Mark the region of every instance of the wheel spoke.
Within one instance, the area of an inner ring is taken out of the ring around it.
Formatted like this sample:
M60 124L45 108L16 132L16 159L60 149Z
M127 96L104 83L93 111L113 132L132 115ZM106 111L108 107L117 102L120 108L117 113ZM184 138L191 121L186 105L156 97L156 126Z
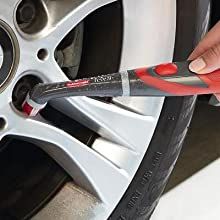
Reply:
M46 151L73 177L74 181L84 188L98 197L102 201L107 204L111 204L115 199L119 199L128 183L130 179L128 175L124 170L117 167L99 154L63 131L43 122L31 119L24 119L19 116L16 120L16 125L11 130L9 134L25 138L41 147ZM109 190L109 182L111 182L111 190ZM24 122L26 126L23 126Z
M158 115L161 110L161 104L163 101L163 99L159 97L160 98L150 97L116 97L118 98L113 98L113 103L125 109L127 109L138 113L146 116L148 115L153 116ZM157 101L154 100L158 99L157 100Z
M113 163L118 167L122 168L124 170L128 173L131 174L136 172L138 161L140 157L140 155L133 151L115 143L114 143L102 138L97 138L93 144L92 147L94 150L109 160Z
M143 137L143 131L149 131L153 132L153 127L156 123L153 116L146 116L129 111L114 105L115 104L110 104L99 101L85 97L76 98L68 98L66 99L53 101L52 104L58 109L72 118L87 126L94 131L99 134L106 139L119 144L127 147L133 150L138 153L142 153L146 150L145 146L152 134L146 135L146 138Z
M9 0L5 1L1 1L0 14L0 18L7 21L8 23L13 25L14 13L15 9L17 5L20 1L21 0Z
M5 125L3 124L0 125L0 141L6 136L7 136L9 132L13 125L9 122L13 121L12 123L14 123L14 122L13 117L14 113L11 107L8 103L7 95L8 91L6 90L2 92L2 95L0 95L0 118L4 120L5 120Z
M68 78L58 65L54 58L54 57L51 56L49 60L42 65L37 68L40 70L40 71L38 75L39 76L46 82L58 82L70 80Z
M117 0L79 0L71 1L67 0L59 1L50 1L44 0L48 13L48 17L49 21L48 22L47 33L50 33L48 37L49 42L47 42L55 48L67 34L78 24L88 15L97 9L103 6L113 2Z

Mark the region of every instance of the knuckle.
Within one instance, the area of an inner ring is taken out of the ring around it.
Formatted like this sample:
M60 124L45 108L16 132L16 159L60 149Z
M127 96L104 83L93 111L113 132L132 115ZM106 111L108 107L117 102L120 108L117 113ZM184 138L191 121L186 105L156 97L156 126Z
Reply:
M209 57L212 58L219 59L220 57L220 45L217 45L213 47L209 50Z
M202 57L205 61L208 66L219 64L220 64L220 44L218 44L209 49L206 53L202 55Z

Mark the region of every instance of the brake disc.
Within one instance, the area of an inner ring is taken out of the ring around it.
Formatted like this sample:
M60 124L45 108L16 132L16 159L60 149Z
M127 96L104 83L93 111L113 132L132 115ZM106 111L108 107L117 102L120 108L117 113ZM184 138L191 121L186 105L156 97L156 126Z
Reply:
M80 64L82 52L83 41L83 37L84 25L82 21L74 30L73 30L67 35L58 47L56 51L55 52L55 57L58 64L62 69L69 79L75 79L77 76Z

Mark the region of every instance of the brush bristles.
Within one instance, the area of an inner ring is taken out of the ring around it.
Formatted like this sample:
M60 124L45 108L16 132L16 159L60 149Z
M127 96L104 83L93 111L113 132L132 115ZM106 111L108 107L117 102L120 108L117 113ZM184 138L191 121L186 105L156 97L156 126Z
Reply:
M41 105L39 104L30 99L30 98L29 94L28 94L22 106L22 109L24 113L30 117L33 117L37 115L46 105L47 104Z

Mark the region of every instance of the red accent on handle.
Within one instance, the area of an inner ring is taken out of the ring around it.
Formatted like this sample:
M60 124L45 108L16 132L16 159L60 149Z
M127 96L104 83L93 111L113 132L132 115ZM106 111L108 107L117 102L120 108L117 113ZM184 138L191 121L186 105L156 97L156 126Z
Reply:
M207 78L214 83L215 83L219 82L220 84L220 70L216 70L218 71L215 71L211 73L204 75L199 75L200 78L204 77L202 78Z
M184 85L180 83L170 82L166 81L161 78L157 78L157 77L151 75L146 68L141 68L143 69L139 69L135 70L137 77L141 79L145 84L155 88L155 89L159 89L159 90L172 95L181 96L194 95L205 94L209 94L220 93L220 70L218 70L212 73L204 75L194 75L198 77L202 80L202 81L208 85L208 88L204 88L188 85Z
M162 64L155 67L155 71L158 75L163 76L169 76L174 75L178 73L178 69L177 65L176 65L173 63L168 63L166 64Z
M78 81L68 82L66 83L66 87L71 88L77 88L85 86L90 84L90 81L88 80L76 80Z
M210 90L212 90L211 94L212 92L213 94L217 93L220 93L220 69L218 70L217 70L211 73L207 74L198 75L199 78L209 86Z

